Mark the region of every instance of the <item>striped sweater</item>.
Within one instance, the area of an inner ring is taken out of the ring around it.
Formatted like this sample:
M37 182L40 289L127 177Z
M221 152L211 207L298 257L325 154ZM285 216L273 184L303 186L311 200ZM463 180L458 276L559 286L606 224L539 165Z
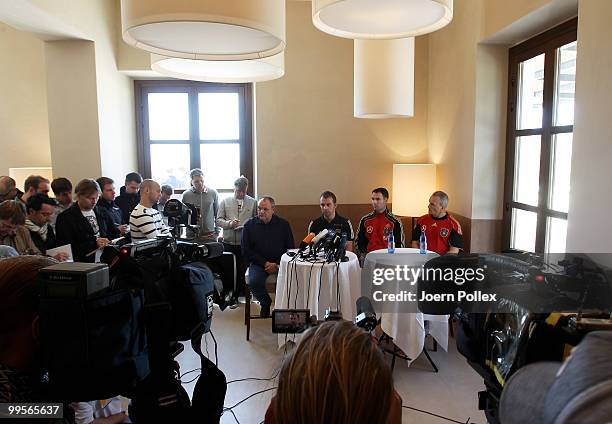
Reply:
M132 240L135 241L155 238L159 235L166 235L170 232L163 222L161 214L154 208L145 208L142 204L138 204L131 213L129 221L131 236Z

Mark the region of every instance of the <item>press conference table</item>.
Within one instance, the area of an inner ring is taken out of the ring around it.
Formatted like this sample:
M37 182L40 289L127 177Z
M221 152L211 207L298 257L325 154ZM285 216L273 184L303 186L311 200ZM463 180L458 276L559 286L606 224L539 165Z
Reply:
M448 323L449 315L430 315L419 312L415 313L400 312L401 305L397 302L384 312L376 314L381 318L381 328L388 335L393 338L393 343L405 353L407 357L411 359L410 363L420 355L423 350L426 335L430 334L444 350L448 351ZM385 249L377 250L369 253L366 257L364 263L364 268L373 267L377 264L382 265L406 265L414 267L423 265L429 260L438 256L435 252L429 252L424 255L419 254L419 249L409 248L397 248L394 254L388 254Z
M351 252L346 252L349 261L337 263L310 262L284 254L281 259L276 286L275 309L310 309L310 315L315 315L321 320L323 319L327 308L340 311L344 319L353 321L356 314L356 301L360 296L361 269L356 255ZM285 343L285 335L279 335L279 348Z

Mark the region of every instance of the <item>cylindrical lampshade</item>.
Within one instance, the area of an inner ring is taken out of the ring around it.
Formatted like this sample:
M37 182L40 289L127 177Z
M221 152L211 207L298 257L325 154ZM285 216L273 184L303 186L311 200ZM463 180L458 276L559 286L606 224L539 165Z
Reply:
M213 61L173 58L151 54L151 68L158 73L175 78L198 81L228 83L260 82L279 78L284 75L284 51L276 55L260 59L256 59L236 61Z
M418 217L427 213L429 199L436 187L436 165L432 164L393 164L392 205L394 214L402 216Z
M320 30L338 37L358 39L390 39L412 37L436 31L449 23L453 16L453 0L312 0L312 17L314 25Z
M414 116L414 37L394 40L354 40L354 117L361 118L379 119L390 118L405 118Z
M280 53L285 48L285 0L170 0L121 0L122 24L122 34L125 42L138 48L160 55L190 59L217 60L242 60L267 57Z

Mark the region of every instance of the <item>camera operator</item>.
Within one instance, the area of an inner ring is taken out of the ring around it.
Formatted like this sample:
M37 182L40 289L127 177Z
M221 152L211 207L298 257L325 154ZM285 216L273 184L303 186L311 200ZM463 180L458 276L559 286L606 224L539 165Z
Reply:
M42 268L58 263L54 259L42 256L30 256L26 255L0 260L0 402L18 403L31 402L57 402L44 386L45 372L41 359L41 350L39 334L39 298L38 273ZM94 419L94 408L87 408L91 404L96 405L96 402L71 404L74 409L80 411L81 419L76 419L77 423L111 424L123 422L127 417L123 412L108 414L104 418ZM64 408L66 420L72 422L72 413L69 420L66 416L69 412L68 408Z
M394 389L391 370L384 360L383 354L372 341L369 333L347 321L333 321L324 323L306 332L293 354L285 362L280 373L277 393L266 411L265 424L315 424L319 423L384 424L401 424L401 399Z

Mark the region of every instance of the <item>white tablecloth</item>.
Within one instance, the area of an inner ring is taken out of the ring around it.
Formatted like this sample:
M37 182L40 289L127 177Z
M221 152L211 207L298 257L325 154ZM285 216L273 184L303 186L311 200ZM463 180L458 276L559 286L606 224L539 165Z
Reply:
M360 294L361 270L356 255L351 252L346 252L348 262L323 264L321 260L315 264L291 257L286 254L282 256L277 280L275 302L274 309L309 309L311 315L316 315L319 319L323 319L326 309L340 310L344 319L353 321L356 314L356 307L355 303ZM279 346L285 343L285 335L279 335ZM340 294L339 301L336 295L338 284Z
M429 315L421 313L408 313L399 311L401 305L397 302L398 311L385 312L378 314L381 318L381 327L384 332L394 339L394 344L402 350L407 356L413 360L419 356L423 349L426 333L430 334L444 350L448 351L448 323L449 315ZM373 255L379 257L374 261L371 255L366 256L364 267L370 266L373 261L377 263L398 264L413 266L420 266L438 255L434 252L429 252L425 255L419 255L419 249L409 248L397 248L394 254L387 254L385 250L377 250L370 253L385 254L383 258L378 255Z

